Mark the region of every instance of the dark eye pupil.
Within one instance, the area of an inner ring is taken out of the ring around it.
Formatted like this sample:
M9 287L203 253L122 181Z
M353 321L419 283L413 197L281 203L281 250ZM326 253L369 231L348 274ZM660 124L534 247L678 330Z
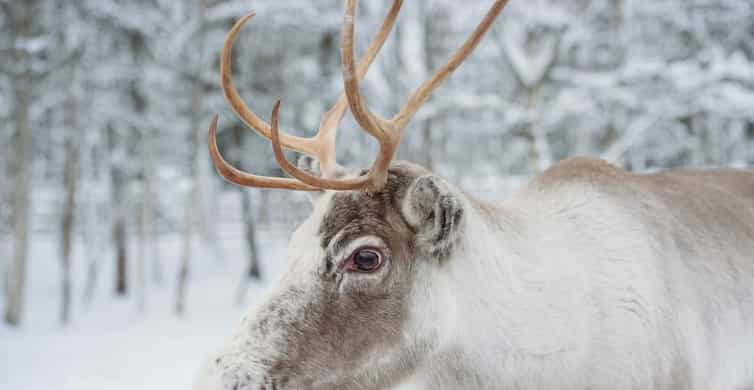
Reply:
M359 269L367 271L372 270L378 266L380 261L379 255L373 251L363 250L358 252L354 258L354 262Z

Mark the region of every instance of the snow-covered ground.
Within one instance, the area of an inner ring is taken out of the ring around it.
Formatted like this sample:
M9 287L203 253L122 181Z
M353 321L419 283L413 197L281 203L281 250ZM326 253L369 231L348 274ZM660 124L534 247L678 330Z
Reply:
M284 268L287 228L274 231L259 232L265 282L251 284L247 292L246 303L239 305L236 297L243 273L245 255L240 232L222 235L220 244L226 258L220 259L206 254L198 247L193 262L187 301L187 313L182 317L175 316L172 311L175 292L175 272L181 253L181 241L179 235L160 238L160 250L164 263L165 279L161 286L149 281L145 308L140 311L134 293L126 298L116 298L113 293L114 268L111 260L104 262L95 299L87 308L83 301L84 262L79 258L74 261L74 310L72 323L64 328L59 323L59 271L56 237L40 234L32 237L23 327L14 330L0 324L0 390L135 390L179 390L188 389L202 360L229 334L247 306Z

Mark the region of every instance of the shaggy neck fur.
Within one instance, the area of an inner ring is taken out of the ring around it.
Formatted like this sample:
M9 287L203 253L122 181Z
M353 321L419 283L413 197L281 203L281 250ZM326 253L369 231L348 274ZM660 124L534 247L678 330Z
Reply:
M638 389L754 389L754 275L754 205L739 193L705 182L676 189L668 176L664 189L654 192L652 182L660 177L631 175L600 163L580 177L561 182L562 168L553 170L505 203L490 205L465 197L467 216L461 241L444 264L417 283L415 294L417 316L411 320L413 334L424 335L418 342L432 351L407 383L412 389ZM754 180L742 172L735 185L754 196ZM679 212L691 189L697 189L698 208ZM676 180L686 181L687 172L678 172ZM714 216L703 214L716 207ZM557 177L557 187L547 180ZM616 187L626 192L616 197Z

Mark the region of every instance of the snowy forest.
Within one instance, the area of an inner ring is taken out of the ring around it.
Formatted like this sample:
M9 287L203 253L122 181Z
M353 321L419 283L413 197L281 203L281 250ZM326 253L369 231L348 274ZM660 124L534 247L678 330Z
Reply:
M207 152L206 135L212 113L220 113L219 146L234 164L256 174L283 176L268 142L235 118L219 88L219 53L228 30L238 18L254 9L258 14L241 31L234 50L234 77L238 89L254 111L267 120L275 99L282 98L281 124L286 131L309 136L343 89L339 58L343 1L263 0L0 0L0 269L4 325L0 325L0 388L19 389L154 388L184 388L205 351L239 319L244 308L282 270L287 236L310 209L305 194L240 188L225 183L214 171ZM579 155L597 156L639 173L670 167L754 166L754 3L750 0L513 0L476 51L418 113L403 141L398 157L422 164L486 200L502 197L558 160ZM466 38L487 9L489 1L420 0L406 2L395 29L361 86L372 108L384 115L397 111L411 91L432 74ZM366 166L377 152L375 143L347 116L339 135L339 163L354 168ZM390 2L365 0L360 3L357 25L357 51L363 50L377 31ZM49 368L49 375L29 381L39 363Z

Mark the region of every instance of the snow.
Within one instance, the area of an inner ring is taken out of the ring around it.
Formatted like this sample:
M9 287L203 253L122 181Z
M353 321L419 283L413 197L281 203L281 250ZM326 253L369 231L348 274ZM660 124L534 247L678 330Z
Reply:
M176 390L189 388L199 366L232 330L247 305L283 270L286 228L260 232L261 253L265 282L252 283L247 292L247 302L241 306L236 303L236 295L243 272L245 256L240 232L220 235L223 253L229 254L229 258L216 259L195 255L188 295L187 313L181 318L172 313L173 277L180 258L181 239L177 235L160 238L160 246L167 279L162 287L148 282L146 308L142 311L137 307L136 294L122 299L114 299L112 291L113 266L102 267L95 299L88 308L82 301L84 266L83 259L74 263L75 286L73 323L63 328L57 320L59 309L57 243L55 237L42 233L32 237L24 325L19 330L0 325L0 388L7 390L86 390L90 389L125 390ZM107 261L102 265L112 265L114 261Z
M33 54L41 52L46 48L47 48L50 43L47 37L35 37L27 39L18 39L16 42L15 49L25 51L30 54Z
M545 76L548 68L554 62L557 52L558 36L550 36L545 39L542 47L535 53L527 54L523 47L519 46L518 42L522 41L526 32L521 25L517 25L518 29L511 27L509 29L510 33L503 35L503 42L507 55L513 68L523 84L528 88L532 88L540 82Z

